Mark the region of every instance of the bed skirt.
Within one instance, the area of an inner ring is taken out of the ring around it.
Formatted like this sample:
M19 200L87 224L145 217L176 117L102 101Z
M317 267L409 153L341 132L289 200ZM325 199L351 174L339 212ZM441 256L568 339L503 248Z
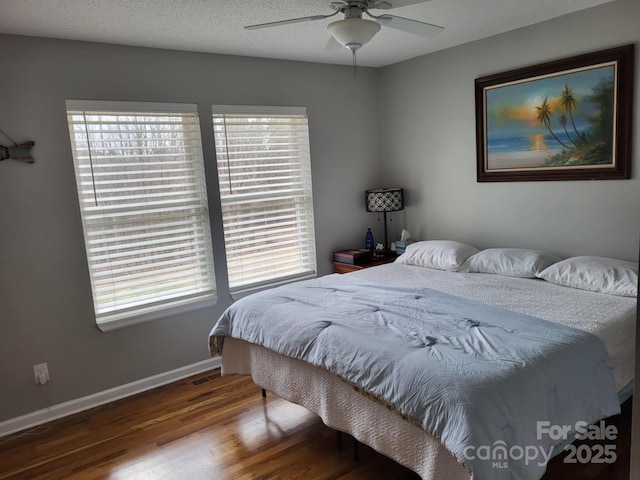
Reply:
M470 480L470 473L439 441L419 427L405 420L393 410L358 393L354 388L331 373L301 361L287 357L245 341L226 337L222 358L222 375L238 374L251 375L256 384L286 400L304 407L318 415L327 426L336 430L348 433L358 440L417 473L424 480Z

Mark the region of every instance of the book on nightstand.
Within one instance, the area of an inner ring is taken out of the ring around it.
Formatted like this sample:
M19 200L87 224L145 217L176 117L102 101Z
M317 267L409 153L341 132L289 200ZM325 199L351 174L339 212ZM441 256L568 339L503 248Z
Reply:
M347 249L349 250L344 250L333 253L333 261L343 263L355 265L366 262L371 259L372 253L370 250L364 249Z

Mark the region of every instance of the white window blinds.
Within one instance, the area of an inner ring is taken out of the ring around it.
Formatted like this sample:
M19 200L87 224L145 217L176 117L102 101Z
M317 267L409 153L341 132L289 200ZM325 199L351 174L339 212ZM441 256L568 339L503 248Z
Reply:
M229 280L231 292L316 274L316 261L308 125L305 108L278 108L223 106L213 106L213 121Z
M216 294L211 237L199 122L195 105L67 101L67 113L96 318L99 324L212 297Z

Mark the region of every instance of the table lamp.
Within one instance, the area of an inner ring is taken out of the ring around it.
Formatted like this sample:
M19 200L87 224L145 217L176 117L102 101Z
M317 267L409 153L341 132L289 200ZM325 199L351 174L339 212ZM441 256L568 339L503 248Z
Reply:
M387 228L387 213L390 212L399 211L404 209L403 196L403 188L381 188L366 190L365 194L366 202L366 211L371 212L382 212L384 217L384 240L385 252L389 251Z

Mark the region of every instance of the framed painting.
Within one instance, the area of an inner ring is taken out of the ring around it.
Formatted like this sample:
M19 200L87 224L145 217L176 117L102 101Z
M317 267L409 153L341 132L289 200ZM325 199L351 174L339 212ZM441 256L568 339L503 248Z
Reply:
M618 47L483 77L475 80L477 165L477 182L561 180L628 179L631 175L631 143L633 96L634 45Z

